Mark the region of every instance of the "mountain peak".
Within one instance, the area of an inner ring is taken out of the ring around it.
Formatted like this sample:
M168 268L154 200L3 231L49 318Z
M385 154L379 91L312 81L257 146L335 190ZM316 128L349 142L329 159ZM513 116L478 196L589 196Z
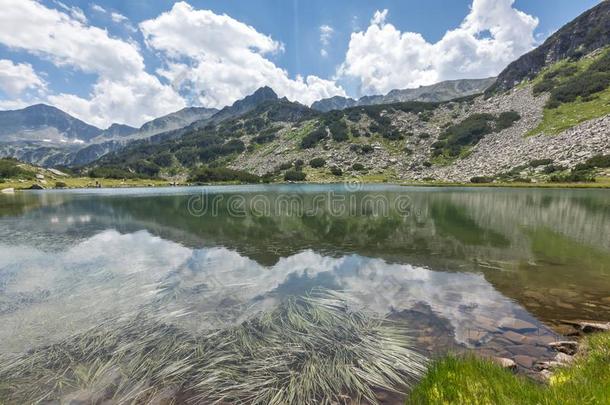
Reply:
M258 89L251 95L244 98L244 100L250 97L254 99L262 101L269 100L274 100L278 99L278 96L273 89L267 86L263 86Z
M579 58L607 45L610 44L610 1L606 0L585 12L552 35L539 47L521 57L509 65L499 76L495 84L488 89L488 93L510 89L525 79L530 79L536 76L546 66L567 58Z
M45 111L60 112L64 114L66 114L65 112L53 106L47 104L41 103L37 103L39 104L34 104L26 107L21 111Z

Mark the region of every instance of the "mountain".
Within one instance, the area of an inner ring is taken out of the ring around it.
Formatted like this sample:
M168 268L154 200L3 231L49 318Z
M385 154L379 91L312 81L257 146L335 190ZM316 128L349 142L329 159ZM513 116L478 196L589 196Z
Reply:
M421 86L415 89L393 90L385 95L364 96L358 100L337 96L330 98L317 101L312 104L313 109L324 112L343 109L358 106L384 104L412 101L437 102L441 102L472 95L482 93L495 82L495 78L488 78L484 79L471 79L444 81L430 86Z
M306 180L316 182L355 180L400 181L423 180L466 182L509 182L588 181L596 176L610 176L610 124L610 38L604 33L610 22L606 1L560 30L531 55L544 55L535 67L515 69L524 59L511 65L498 81L494 91L480 94L494 79L471 81L451 81L416 89L393 91L384 96L374 96L353 100L336 97L313 105L324 112L279 98L270 88L263 88L207 119L195 122L187 127L133 143L90 164L98 175L131 176L135 174L201 182L225 180L262 181ZM522 78L506 80L511 71L527 72ZM506 85L520 81L520 86Z
M138 129L127 125L114 123L112 125L101 133L100 136L106 138L119 138L129 136L137 132Z
M179 130L159 134L146 140L136 141L119 150L96 161L93 165L100 167L121 168L125 174L132 171L147 175L157 175L161 169L177 164L183 167L193 167L201 162L210 162L245 150L245 143L239 138L245 135L249 137L256 136L256 141L262 144L274 139L277 132L298 122L317 117L319 113L302 104L291 102L285 98L280 99L270 87L263 87L241 100L236 101L232 106L226 107L210 118L199 121Z
M188 107L178 111L155 119L144 124L139 130L139 136L150 136L165 132L183 128L197 121L209 118L218 112L218 110L214 108L192 107Z
M0 111L0 142L39 141L59 143L65 143L86 142L99 135L103 131L86 123L54 107L43 104L36 104L20 110Z
M606 0L587 11L560 29L546 40L543 44L534 50L524 55L509 65L499 76L495 84L488 89L488 93L508 90L524 80L534 78L545 67L555 62L566 59L578 59L587 54L608 45L610 41L610 1Z
M0 111L0 157L14 157L27 162L43 166L66 165L79 165L88 163L99 158L107 153L120 149L130 142L140 139L149 138L158 134L179 129L201 120L206 119L217 113L217 109L191 107L169 114L146 123L140 128L115 123L105 130L94 127L52 106L41 104L14 111Z
M244 114L250 111L262 103L268 101L274 101L278 100L277 94L267 85L256 90L253 94L249 95L242 99L237 101L230 106L225 107L218 112L218 113L211 117L211 121L218 122Z

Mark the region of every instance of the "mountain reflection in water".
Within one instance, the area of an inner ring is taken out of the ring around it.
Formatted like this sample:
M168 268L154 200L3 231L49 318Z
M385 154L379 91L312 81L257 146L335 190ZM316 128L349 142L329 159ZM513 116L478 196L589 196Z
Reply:
M173 323L193 332L240 322L258 311L273 307L285 295L302 294L316 287L346 291L367 309L412 321L413 314L436 319L421 334L446 334L454 344L484 349L500 339L512 323L520 321L537 329L526 331L536 337L554 336L544 324L565 318L610 317L610 233L610 192L599 190L410 189L393 186L369 186L354 191L342 186L209 187L206 196L225 195L215 211L195 215L187 209L192 196L202 190L186 189L26 193L3 197L0 212L0 352L15 352L56 341L112 317L144 310L164 314ZM261 196L272 202L287 195L299 197L301 205L314 211L277 211L277 205L270 204L269 216L252 211L252 200ZM317 197L330 191L346 198L349 210L338 213ZM366 198L373 195L391 202L382 214L366 207ZM240 195L245 203L243 215L231 215L227 203L231 195ZM394 202L401 198L408 203L400 208Z

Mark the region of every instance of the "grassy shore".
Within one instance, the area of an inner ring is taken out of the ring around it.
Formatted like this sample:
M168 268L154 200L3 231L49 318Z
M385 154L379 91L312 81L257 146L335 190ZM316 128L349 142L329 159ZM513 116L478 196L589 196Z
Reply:
M100 183L102 187L108 188L131 187L169 186L170 182L166 180L158 179L98 179L86 177L64 177L56 179L48 179L44 185L35 180L24 180L8 179L4 182L0 183L0 189L9 188L13 188L16 190L24 190L28 189L35 184L40 184L46 188L56 188L56 183L59 182L65 183L65 188L80 188L95 187L96 181Z
M306 183L319 184L324 184L350 182L358 182L364 184L395 184L404 186L425 187L484 187L509 188L610 188L610 177L598 177L594 183L532 183L500 182L476 184L472 183L420 181L407 182L380 174L378 175L351 176L347 175L340 177L330 175L326 176L309 176ZM68 178L48 179L46 184L42 184L45 188L56 188L56 182L66 183L64 188L90 188L95 186L97 180L103 188L153 187L170 186L172 182L162 179L98 179L86 177L66 177ZM34 184L41 184L37 180L26 180L8 179L0 183L0 189L11 188L18 190L27 190ZM218 183L219 184L239 184L238 182ZM283 183L281 180L276 183Z
M588 404L610 404L610 333L590 335L581 342L581 350L571 365L555 370L547 386L514 374L489 361L473 357L460 357L449 356L433 364L422 381L413 390L407 401L407 405L432 404Z

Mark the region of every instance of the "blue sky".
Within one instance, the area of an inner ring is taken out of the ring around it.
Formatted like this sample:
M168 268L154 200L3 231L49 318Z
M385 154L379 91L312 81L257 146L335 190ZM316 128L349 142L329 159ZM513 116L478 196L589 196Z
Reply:
M550 34L600 1L596 0L383 0L374 2L362 0L258 0L254 1L192 0L185 2L137 0L40 0L0 0L0 109L16 108L36 102L53 104L84 120L102 127L116 121L138 126L150 118L190 105L223 106L250 93L261 85L270 85L281 95L308 105L319 98L335 95L357 96L434 83L441 80L495 75L510 61L531 49Z

